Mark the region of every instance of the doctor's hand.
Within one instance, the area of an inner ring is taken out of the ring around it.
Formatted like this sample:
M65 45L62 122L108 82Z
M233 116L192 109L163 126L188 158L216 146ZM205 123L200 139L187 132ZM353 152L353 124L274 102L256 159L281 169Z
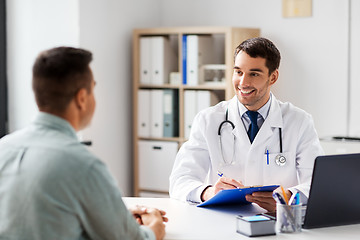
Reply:
M273 197L272 194L272 192L254 192L251 194L249 194L245 197L248 202L256 203L257 204L261 207L269 211L270 212L275 212L276 208L276 202Z
M272 196L273 192L255 192L249 195L246 195L246 200L257 204L261 207L269 211L270 212L275 212L276 210L276 202ZM285 191L285 192L289 200L292 194L289 190L288 190ZM280 188L278 188L273 191L275 192L279 192L282 196L282 192Z
M215 195L221 190L228 189L233 189L241 187L245 187L244 186L242 183L230 178L222 177L218 179L214 186L210 186L205 189L202 193L201 196L201 200L204 201L205 201L211 198Z

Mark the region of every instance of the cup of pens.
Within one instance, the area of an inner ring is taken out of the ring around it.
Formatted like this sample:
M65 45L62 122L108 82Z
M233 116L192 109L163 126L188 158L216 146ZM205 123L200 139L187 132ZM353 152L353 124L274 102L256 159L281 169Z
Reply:
M297 193L288 201L282 197L280 193L274 193L273 195L276 201L277 201L276 222L275 228L276 232L287 233L297 232L301 232L302 220L302 206L299 202L299 193Z

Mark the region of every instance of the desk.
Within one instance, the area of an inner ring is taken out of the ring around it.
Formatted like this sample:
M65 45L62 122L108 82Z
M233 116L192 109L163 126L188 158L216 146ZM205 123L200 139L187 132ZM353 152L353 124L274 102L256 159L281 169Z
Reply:
M165 240L172 240L188 239L197 240L224 240L251 239L236 232L236 220L235 216L239 214L243 215L251 215L265 211L256 205L249 205L241 207L232 207L215 209L207 208L201 208L177 200L166 198L138 198L124 197L123 200L127 206L136 205L143 205L158 208L166 211L169 221L166 225L166 233ZM299 239L306 240L328 240L351 239L359 239L360 233L360 224L335 227L322 228L307 230L303 229L302 233L280 234L269 236L260 237L261 240L266 239L295 240Z

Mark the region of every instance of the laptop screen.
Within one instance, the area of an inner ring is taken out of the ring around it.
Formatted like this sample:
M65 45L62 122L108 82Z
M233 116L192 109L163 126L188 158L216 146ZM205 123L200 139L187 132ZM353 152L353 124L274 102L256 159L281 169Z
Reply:
M360 154L347 154L345 155L338 155L320 156L316 158L314 168L310 192L303 227L306 228L313 228L351 224L356 223L360 223Z

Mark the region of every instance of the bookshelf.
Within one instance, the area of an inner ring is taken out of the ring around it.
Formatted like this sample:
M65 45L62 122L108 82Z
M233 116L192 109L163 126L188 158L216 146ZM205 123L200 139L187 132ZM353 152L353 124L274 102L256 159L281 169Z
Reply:
M146 142L163 143L177 143L177 150L187 139L185 136L184 111L185 113L184 98L185 92L189 90L203 91L204 90L209 91L217 95L219 101L231 99L234 95L232 83L233 61L233 56L235 48L243 41L249 38L260 36L260 30L253 28L225 27L166 27L162 28L154 28L134 29L133 32L133 122L133 148L134 194L137 196L166 196L168 190L163 187L159 189L154 182L154 186L149 185L149 181L151 181L159 176L164 176L162 181L167 181L169 175L171 170L162 168L162 164L158 162L153 164L160 164L159 168L152 169L147 181L139 172L147 174L144 170L144 159L139 159L139 156L143 158L144 152L143 148L138 147ZM139 136L139 108L145 102L139 102L139 92L143 90L165 90L169 89L177 92L178 116L178 135L171 137L163 137ZM216 63L224 65L224 81L219 84L202 84L189 86L182 83L183 77L183 35L208 36L212 38L214 47L212 48L214 59L217 58ZM141 49L147 49L141 46L141 39L149 37L164 37L168 40L170 48L175 54L175 59L174 71L180 74L181 83L176 85L168 83L158 84L142 83L141 76L142 72L141 59L142 54ZM147 161L156 161L154 158L148 157ZM146 163L146 168L151 168L153 165ZM171 155L168 161L175 161ZM163 165L172 166L168 162Z

